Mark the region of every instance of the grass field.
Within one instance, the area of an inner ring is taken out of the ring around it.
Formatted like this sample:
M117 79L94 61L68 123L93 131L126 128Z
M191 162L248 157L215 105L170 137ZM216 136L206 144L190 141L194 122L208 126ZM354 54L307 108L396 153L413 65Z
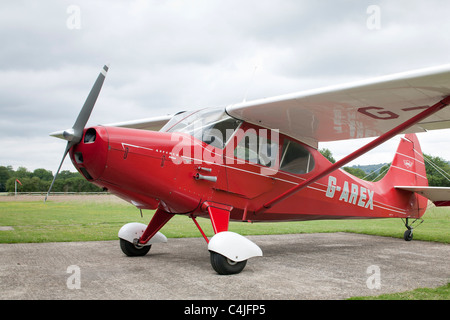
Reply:
M0 226L8 226L14 229L9 231L0 231L0 243L88 241L116 240L118 231L124 224L131 222L139 222L147 224L154 213L146 210L142 219L138 209L127 203L115 200L109 196L91 197L80 198L76 197L61 200L56 197L44 204L40 197L34 201L6 201L3 196L0 202ZM253 224L236 222L230 223L230 230L245 235L274 234L349 232L402 238L405 227L400 219L381 219L379 220L352 220L264 223L257 223ZM414 240L432 241L446 243L450 243L450 209L444 208L431 208L424 216L425 222L414 231ZM168 238L199 237L202 236L192 221L184 216L176 216L161 230ZM420 289L416 292L410 292L379 297L381 299L450 299L450 287L449 285L434 289ZM210 220L206 219L197 219L207 236L212 236L213 232Z
M386 294L378 296L360 297L354 297L348 300L450 300L450 282L449 284L436 288L420 288L410 291L391 294Z
M108 196L101 196L93 198L87 197L82 202L78 197L72 200L60 201L51 200L44 204L43 201L0 201L0 226L12 226L14 231L0 231L0 243L37 242L83 241L113 240L117 238L117 232L125 224L131 222L139 222L147 224L151 218L153 212L145 211L142 219L138 209L127 203L113 200ZM310 233L351 232L402 238L405 227L400 219L381 219L377 220L351 220L263 223L251 223L231 222L230 230L244 235ZM450 209L444 208L431 208L424 217L426 221L416 229L414 235L415 240L433 241L445 243L450 243ZM176 216L161 230L168 238L196 237L201 236L191 219L184 216ZM210 220L200 218L198 221L208 236L212 236L213 232Z

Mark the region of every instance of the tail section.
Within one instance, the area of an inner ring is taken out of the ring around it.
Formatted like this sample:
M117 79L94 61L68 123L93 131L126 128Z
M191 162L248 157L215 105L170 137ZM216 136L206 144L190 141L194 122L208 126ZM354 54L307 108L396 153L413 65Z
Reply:
M382 182L391 186L428 186L428 180L426 174L425 164L420 144L415 134L408 134L402 137L394 158L394 159L388 172L382 181Z
M450 188L446 187L429 187L426 172L424 158L416 134L407 134L401 141L389 171L381 182L386 191L393 187L398 191L397 196L406 198L409 202L409 206L411 215L408 217L419 218L425 213L429 199L437 206L450 206Z
M418 218L422 216L425 212L427 207L428 201L425 197L410 190L404 189L407 187L411 188L419 187L424 188L428 187L428 180L426 174L425 164L422 151L416 134L408 134L402 137L394 158L394 159L388 172L383 179L379 182L381 187L385 190L386 194L391 194L393 188L397 189L395 196L400 198L410 213L409 217ZM403 187L398 188L399 185Z

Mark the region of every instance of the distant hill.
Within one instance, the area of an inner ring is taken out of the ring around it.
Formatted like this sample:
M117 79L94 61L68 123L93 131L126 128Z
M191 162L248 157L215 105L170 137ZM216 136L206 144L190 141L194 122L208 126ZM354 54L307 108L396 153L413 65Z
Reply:
M356 165L349 167L351 168L363 170L366 174L368 174L378 169L383 167L384 166L389 164L387 163L379 163L381 164L363 165Z
M356 165L349 167L351 168L363 170L366 174L368 174L382 167L389 164L387 163L379 163L381 164L363 165ZM450 165L450 161L446 161L444 160L445 163Z
M450 161L444 159L439 157L424 154L426 173L428 180L430 186L450 187ZM357 165L349 167L344 167L343 169L354 176L369 181L380 181L388 171L390 164L388 163L379 163L381 164L365 165ZM332 164L336 162L330 150L326 148L319 150L323 156L327 158Z

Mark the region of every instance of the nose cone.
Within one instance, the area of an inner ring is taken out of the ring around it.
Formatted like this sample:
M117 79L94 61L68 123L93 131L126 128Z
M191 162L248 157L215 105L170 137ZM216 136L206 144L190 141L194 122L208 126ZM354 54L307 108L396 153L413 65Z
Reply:
M70 157L74 165L85 178L90 181L95 181L101 177L106 167L108 147L109 142L108 133L104 127L95 127L85 130L81 141L70 150Z

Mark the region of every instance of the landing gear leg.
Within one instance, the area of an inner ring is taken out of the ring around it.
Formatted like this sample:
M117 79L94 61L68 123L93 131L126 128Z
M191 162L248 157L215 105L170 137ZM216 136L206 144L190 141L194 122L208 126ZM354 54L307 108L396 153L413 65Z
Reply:
M215 235L209 241L192 214L191 217L199 229L208 244L208 249L210 252L210 260L213 268L219 275L228 275L240 273L245 268L248 259L253 257L262 256L262 251L258 246L248 239L236 233L228 231L229 220L232 207L206 201L203 205L203 209L209 213Z
M409 218L407 218L404 220L402 219L407 229L404 233L404 240L407 241L412 241L413 239L413 230L414 228L412 226L413 224L420 220L420 223L416 226L415 227L419 226L422 222L423 224L423 219L415 219L410 225L409 222Z
M412 241L413 239L413 228L410 228L404 232L404 240L407 241Z
M158 232L174 215L165 212L159 208L155 213L148 226L140 223L129 223L123 226L119 231L118 235L120 239L120 246L123 252L128 256L143 256L148 253L152 244L167 242L167 238L162 233Z

